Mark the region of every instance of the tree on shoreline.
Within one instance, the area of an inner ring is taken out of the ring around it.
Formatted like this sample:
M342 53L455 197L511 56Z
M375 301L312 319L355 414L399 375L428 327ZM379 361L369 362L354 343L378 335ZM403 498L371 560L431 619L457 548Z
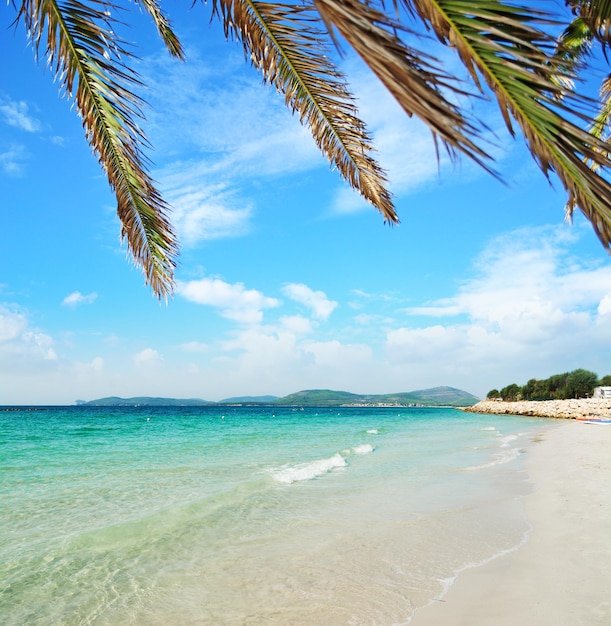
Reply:
M611 146L606 140L607 120L600 115L593 100L576 88L582 88L594 63L593 45L605 50L610 41L611 3L593 0L566 0L567 12L554 6L554 12L498 0L396 0L388 10L382 0L310 0L269 3L258 0L212 0L211 13L223 23L226 37L235 39L266 81L283 94L286 104L311 131L317 146L345 180L392 223L399 222L384 173L372 156L373 146L344 77L330 57L332 45L348 44L364 61L408 115L415 115L430 128L436 146L455 158L465 155L496 176L484 138L489 129L469 110L474 97L494 100L511 135L519 128L536 163L548 179L554 174L566 191L568 216L578 207L592 225L604 248L611 249L611 185L608 180ZM135 56L118 32L132 4L121 0L12 0L18 25L23 25L36 57L43 56L65 95L75 104L91 148L98 159L115 194L122 237L156 296L166 299L173 292L178 243L169 218L169 209L148 172L147 141L137 121L143 119L144 102L137 93L143 84L132 68ZM182 60L183 51L158 0L135 0L152 17L162 40L172 55ZM434 42L455 51L471 82L470 88L429 51Z
M499 391L493 388L487 395L487 399L500 399L508 401L525 400L543 400L591 397L595 387L608 385L611 381L611 375L605 376L599 380L598 376L593 372L580 368L569 372L553 375L544 380L531 379L522 387L514 383L503 388Z

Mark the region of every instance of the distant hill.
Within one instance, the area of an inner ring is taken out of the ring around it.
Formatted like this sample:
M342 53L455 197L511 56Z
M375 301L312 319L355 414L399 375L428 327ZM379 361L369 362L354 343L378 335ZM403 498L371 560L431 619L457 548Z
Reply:
M249 403L253 403L270 404L275 402L278 398L278 396L268 395L264 395L260 396L244 396L227 398L219 401L219 404Z
M317 406L366 405L366 406L389 405L456 406L471 406L479 401L477 397L465 391L445 386L408 392L389 394L355 394L347 392L328 390L306 390L291 394L285 397L277 399L274 404L286 405Z
M157 397L135 397L129 398L111 397L107 397L87 402L79 402L79 406L121 406L125 407L130 406L201 406L215 404L215 403L200 399L195 398L185 399L163 398Z
M322 389L300 391L281 398L272 395L234 397L225 399L219 402L212 402L196 398L182 399L151 397L135 397L131 398L109 397L86 402L78 401L79 406L201 406L231 404L269 404L287 406L381 406L385 405L396 406L418 405L423 406L451 406L455 407L472 406L480 399L466 391L445 386L428 389L390 394L356 394L348 392Z
M292 406L296 405L303 406L338 406L344 404L350 404L359 402L363 396L347 392L327 390L303 390L275 400L274 404L279 405L287 405Z

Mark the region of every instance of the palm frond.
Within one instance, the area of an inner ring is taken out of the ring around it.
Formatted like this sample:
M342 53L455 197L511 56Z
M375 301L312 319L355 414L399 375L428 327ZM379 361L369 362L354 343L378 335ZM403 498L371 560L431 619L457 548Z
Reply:
M375 7L373 2L366 0L311 0L332 33L335 28L354 49L387 88L408 115L417 115L432 132L436 142L440 140L452 158L463 152L493 174L489 164L489 154L478 145L481 135L481 125L469 119L459 108L445 97L444 93L450 91L461 96L467 95L458 81L438 67L435 59L425 52L408 46L400 36L406 34L406 29L382 10Z
M577 17L574 21L581 20L587 27L593 36L606 46L610 43L611 19L611 1L607 0L566 0L566 3Z
M608 75L603 82L600 89L600 109L591 130L592 134L604 140L608 141L609 137L609 129L611 125L611 75Z
M178 38L171 28L169 21L163 12L157 0L137 0L142 4L152 17L162 41L166 44L166 47L171 54L179 59L184 60L184 52L181 44Z
M512 119L517 122L537 163L547 177L554 171L568 193L568 206L577 206L592 224L602 244L609 249L611 245L611 186L600 173L588 167L588 160L603 170L611 165L608 144L577 124L591 125L593 118L594 102L577 94L557 80L570 66L566 59L554 59L553 54L555 42L542 26L552 26L552 20L544 13L528 8L492 0L485 0L475 3L471 0L402 0L408 10L417 15L434 31L442 43L454 47L477 85L482 79L495 96L508 129L514 134Z
M273 85L284 95L287 106L298 114L301 122L309 128L317 145L346 181L383 214L385 220L395 224L398 220L386 182L385 174L372 156L371 139L363 122L358 118L355 103L343 76L326 54L328 50L328 39L316 25L318 16L311 6L290 3L274 4L251 0L214 0L213 11L223 22L226 36L235 38L242 43L245 54L261 72L265 81Z
M23 20L37 58L42 50L50 68L68 96L74 100L90 145L104 170L117 199L117 213L122 225L121 233L136 264L143 269L146 281L159 298L167 298L173 290L178 245L167 216L168 209L147 172L147 160L142 151L147 142L135 119L142 117L142 100L132 91L140 85L139 77L124 63L131 55L113 29L111 13L116 6L103 0L88 0L87 5L77 0L23 0L17 20Z

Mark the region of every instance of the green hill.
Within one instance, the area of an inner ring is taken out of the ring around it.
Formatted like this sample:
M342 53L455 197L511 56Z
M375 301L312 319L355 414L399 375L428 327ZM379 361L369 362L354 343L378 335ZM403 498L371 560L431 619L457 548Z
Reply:
M359 402L362 396L347 392L327 390L303 390L275 400L273 404L281 405L298 406L337 406Z
M244 403L249 404L253 403L262 404L269 404L275 402L278 398L278 396L266 395L261 396L243 396L227 398L219 401L219 404L225 404Z
M436 387L429 389L390 394L355 394L347 392L328 390L304 390L275 400L274 404L297 406L331 406L364 405L368 406L391 405L406 406L411 405L434 406L471 406L479 401L477 397L465 391L450 387Z
M121 406L125 407L130 406L200 406L214 404L215 403L196 398L186 399L162 398L156 397L135 397L129 398L111 397L107 397L87 402L79 403L82 406Z
M108 397L86 402L78 401L80 406L200 406L230 404L270 404L286 406L403 406L451 406L458 407L475 405L480 399L467 392L450 387L435 387L435 388L391 394L356 394L348 392L323 389L300 391L281 398L274 396L248 396L228 398L216 403L196 398L182 399L151 397L134 397L130 398Z

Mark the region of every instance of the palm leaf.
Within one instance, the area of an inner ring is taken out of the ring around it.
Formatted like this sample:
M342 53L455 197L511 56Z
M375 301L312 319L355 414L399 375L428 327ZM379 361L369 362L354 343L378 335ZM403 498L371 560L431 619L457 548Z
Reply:
M451 157L463 152L490 172L488 153L478 145L481 125L471 120L443 94L449 91L462 96L466 95L458 81L438 67L435 59L425 52L407 45L400 36L410 33L404 27L368 0L312 0L331 33L335 28L369 66L408 114L417 116L432 130L435 141L441 140Z
M419 16L444 44L454 47L477 85L481 78L495 96L508 128L513 133L513 119L519 125L535 160L546 176L555 173L568 193L568 206L578 206L592 224L603 245L609 249L611 245L611 185L596 171L588 167L587 160L603 170L611 165L608 144L579 126L578 123L591 124L593 120L593 102L579 95L557 79L571 67L569 60L553 58L555 41L543 28L553 25L548 16L531 8L516 6L494 0L485 0L475 3L471 0L401 0L407 10Z
M343 76L327 56L328 39L316 25L318 17L310 6L287 3L273 4L252 0L214 0L214 13L223 21L226 37L232 36L242 43L246 55L262 73L265 81L275 86L284 96L287 104L310 130L317 145L348 183L381 212L387 222L399 222L390 194L387 190L385 174L371 155L371 139L363 123L357 116L356 108Z
M137 0L142 4L152 17L161 38L164 42L170 54L184 61L184 54L181 43L176 35L171 28L169 21L161 10L157 0Z
M124 63L131 55L114 31L111 12L116 6L103 0L88 0L87 5L78 0L23 0L17 20L22 19L37 57L43 50L49 66L68 96L74 100L90 145L106 173L117 200L117 213L122 224L121 237L125 239L134 262L143 269L146 281L160 299L172 294L178 246L167 216L168 209L146 170L147 160L141 151L147 142L135 119L142 117L142 100L132 91L141 85L138 76Z

